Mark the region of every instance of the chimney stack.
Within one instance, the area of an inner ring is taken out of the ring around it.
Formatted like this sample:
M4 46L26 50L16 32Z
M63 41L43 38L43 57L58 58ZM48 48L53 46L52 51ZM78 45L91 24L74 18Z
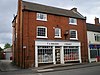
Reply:
M95 17L95 25L100 25L99 20L100 19Z
M70 9L73 11L77 12L77 8L73 7L75 8Z

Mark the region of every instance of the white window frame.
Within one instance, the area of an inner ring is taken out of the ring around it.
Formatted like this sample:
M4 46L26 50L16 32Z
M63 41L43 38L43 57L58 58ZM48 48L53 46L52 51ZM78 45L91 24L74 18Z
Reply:
M100 34L94 34L94 37L96 42L100 42Z
M80 57L79 59L79 47L77 46L64 46L64 60L65 62L72 61L79 61Z
M41 26L37 26L37 38L47 38L47 27ZM38 36L38 28L45 28L45 36Z
M41 13L37 13L37 20L43 21L47 21L47 14ZM41 17L42 15L42 19Z
M52 63L53 61L53 46L38 46L37 50L38 52L38 63Z
M97 58L95 57L94 57L91 55L91 51L95 51L96 51L96 55L95 56L97 56L98 52L97 54L98 49L96 48L90 48L90 58L92 59L93 58ZM95 52L93 52L93 53L94 53ZM92 57L91 57L91 56L92 56Z
M69 18L69 24L73 25L77 25L77 19L75 18ZM72 21L73 19L73 23Z
M77 30L70 30L70 35L71 37L71 32L74 31L76 32L76 38L72 38L70 37L71 40L78 40L78 37Z
M55 38L61 38L61 29L60 28L55 28ZM60 34L56 34L56 30L58 29L59 33Z

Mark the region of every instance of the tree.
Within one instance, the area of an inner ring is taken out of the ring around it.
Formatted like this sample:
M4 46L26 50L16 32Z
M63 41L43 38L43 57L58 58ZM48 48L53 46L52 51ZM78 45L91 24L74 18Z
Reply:
M11 45L8 43L6 43L4 47L4 49L11 48Z
M3 50L0 46L0 52Z
M0 46L0 59L2 59L2 52L3 50Z

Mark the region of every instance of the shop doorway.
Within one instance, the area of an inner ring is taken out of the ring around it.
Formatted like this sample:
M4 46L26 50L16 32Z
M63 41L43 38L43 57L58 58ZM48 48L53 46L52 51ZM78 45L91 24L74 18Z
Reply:
M56 64L60 64L61 60L60 49L61 51L60 47L55 47L55 56Z

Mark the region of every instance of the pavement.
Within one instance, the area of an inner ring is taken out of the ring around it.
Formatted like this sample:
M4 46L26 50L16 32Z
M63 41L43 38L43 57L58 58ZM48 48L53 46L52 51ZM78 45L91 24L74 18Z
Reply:
M74 64L76 63L64 64L57 64L53 65L43 66L36 68L35 67L28 69L23 69L19 68L11 63L13 62L9 60L0 60L0 71L3 72L13 71L24 70L24 71L28 70L29 72L29 70L34 72L35 73L47 72L58 71L67 70L76 69L83 68L96 66L100 66L100 62L88 63L83 63L79 64L81 63L78 63Z
M5 71L12 71L19 70L19 68L17 66L13 65L11 60L0 60L0 71L4 72Z
M39 73L46 72L58 71L67 70L76 69L85 68L89 67L100 66L100 62L95 62L93 63L80 63L82 64L78 63L77 64L73 63L69 64L64 64L52 65L40 67L37 68L37 72Z

